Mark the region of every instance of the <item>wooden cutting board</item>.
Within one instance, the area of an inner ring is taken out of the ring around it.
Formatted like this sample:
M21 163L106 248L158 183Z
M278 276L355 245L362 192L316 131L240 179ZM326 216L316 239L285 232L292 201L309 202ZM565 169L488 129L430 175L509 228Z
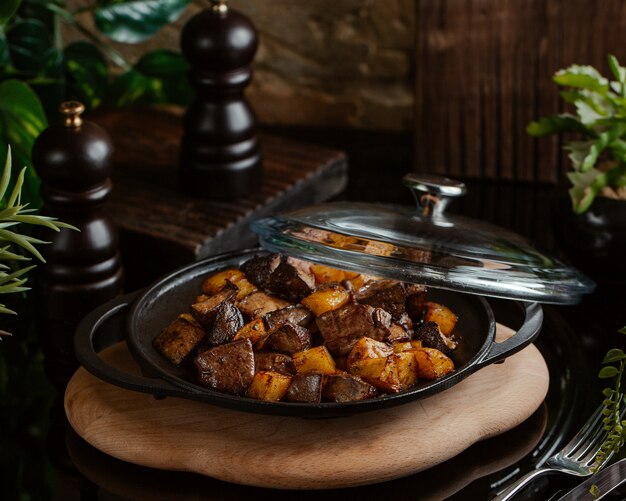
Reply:
M204 403L170 397L159 401L148 395L126 390L101 381L81 367L72 378L65 393L65 409L70 424L81 437L96 448L114 457L133 463L158 469L190 471L227 481L254 486L289 489L317 489L347 487L381 482L417 473L455 456L476 442L511 429L527 419L544 400L549 384L548 369L539 351L531 345L502 363L488 366L446 391L426 399L391 408L342 418L320 419L259 415L215 407ZM124 343L119 343L100 353L109 363L125 371L140 373ZM513 331L498 325L498 339L509 337Z

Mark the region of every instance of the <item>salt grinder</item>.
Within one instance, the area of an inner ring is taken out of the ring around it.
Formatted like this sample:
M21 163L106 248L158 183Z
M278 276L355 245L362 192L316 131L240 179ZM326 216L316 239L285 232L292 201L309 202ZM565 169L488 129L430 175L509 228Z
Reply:
M46 263L38 267L38 284L40 297L41 331L48 375L57 387L63 388L78 365L73 348L73 334L78 323L91 310L121 293L123 276L116 229L103 212L103 205L112 187L111 175L113 147L108 134L96 124L83 120L81 115L85 107L77 101L63 102L58 110L64 117L64 123L50 126L36 140L32 154L33 164L42 182L40 191L43 202L42 213L58 218L77 227L80 231L64 229L57 233L45 228L40 229L37 236L52 243L41 247Z
M247 196L259 189L261 177L261 157L255 131L256 122L253 110L244 97L244 88L249 84L252 74L250 66L258 46L257 32L250 20L240 13L227 7L225 0L212 0L210 7L196 15L187 22L181 34L181 46L183 54L190 64L189 79L197 92L195 101L189 106L184 117L179 166L182 187L185 192L198 197L220 200L231 200Z

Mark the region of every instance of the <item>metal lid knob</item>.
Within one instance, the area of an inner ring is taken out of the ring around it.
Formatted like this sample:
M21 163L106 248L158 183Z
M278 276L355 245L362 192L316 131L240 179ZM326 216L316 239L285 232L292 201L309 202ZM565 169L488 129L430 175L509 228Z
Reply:
M409 173L404 176L402 181L411 191L423 216L428 217L438 217L443 213L450 202L455 198L465 195L467 190L465 184L459 181L440 176L424 173Z

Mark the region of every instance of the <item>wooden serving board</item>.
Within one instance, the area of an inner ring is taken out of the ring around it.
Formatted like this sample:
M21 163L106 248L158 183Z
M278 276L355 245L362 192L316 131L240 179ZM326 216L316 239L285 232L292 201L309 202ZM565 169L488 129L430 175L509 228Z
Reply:
M385 481L417 473L455 456L476 442L511 429L527 419L542 403L548 390L549 376L545 361L537 349L531 345L502 363L488 366L446 391L428 398L391 408L342 418L320 419L260 415L225 409L198 402L170 397L159 401L148 395L126 390L101 381L81 367L72 378L65 393L65 409L70 424L83 439L101 451L128 462L159 469L195 472L226 481L255 486L288 489L319 489L357 486ZM140 373L124 343L119 343L100 353L109 363L125 371ZM512 334L506 327L498 326L498 337L502 339Z

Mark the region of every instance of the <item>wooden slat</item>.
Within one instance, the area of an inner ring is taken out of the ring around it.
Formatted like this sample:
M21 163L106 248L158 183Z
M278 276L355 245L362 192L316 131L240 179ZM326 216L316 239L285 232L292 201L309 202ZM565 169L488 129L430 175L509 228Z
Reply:
M553 181L562 180L569 167L566 156L561 150L562 140L555 138L532 139L524 131L530 121L544 115L562 111L557 86L550 81L554 71L574 63L595 65L604 73L608 72L606 55L613 52L626 63L626 3L620 0L604 0L598 3L582 0L417 0L416 76L416 168L463 177L484 177L498 179Z

